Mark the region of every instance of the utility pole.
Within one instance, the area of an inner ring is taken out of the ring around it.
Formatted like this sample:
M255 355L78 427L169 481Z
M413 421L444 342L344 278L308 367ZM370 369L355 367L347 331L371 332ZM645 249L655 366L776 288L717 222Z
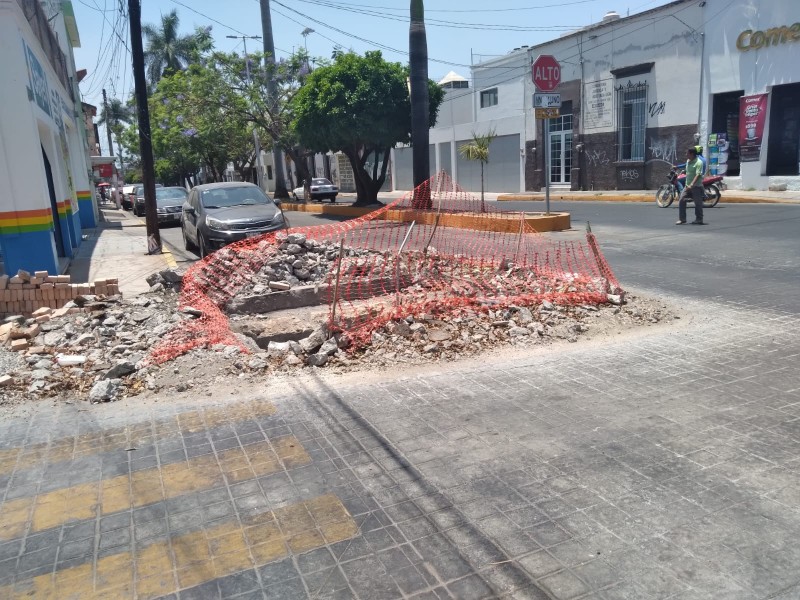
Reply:
M429 140L429 113L427 40L424 18L424 0L411 0L410 6L409 53L410 79L411 127L412 161L414 193L413 205L417 208L427 209L431 207L430 189L422 185L430 178Z
M128 11L130 23L130 38L134 79L137 104L140 148L145 204L146 225L148 254L162 254L162 248L158 224L155 191L154 161L152 151L152 144L145 72L141 25L141 8L139 0L128 0Z
M105 126L107 135L107 139L109 151L108 156L114 156L112 141L111 128L109 108L107 100L106 88L103 88L102 91L104 109L105 117Z
M257 174L257 182L259 187L264 191L263 178L263 168L261 154L261 147L258 132L254 126L253 133ZM242 39L244 47L246 77L248 85L251 83L251 75L246 43L246 39L253 39L260 40L262 36L248 36L244 35L240 36L231 35L227 35L226 38L237 39Z
M269 79L267 84L268 100L274 107L277 102L277 84L274 78L275 51L271 19L270 4L269 0L260 0L263 41L266 65ZM284 176L282 151L273 139L273 158L275 181L275 187L274 196L278 198L289 198Z

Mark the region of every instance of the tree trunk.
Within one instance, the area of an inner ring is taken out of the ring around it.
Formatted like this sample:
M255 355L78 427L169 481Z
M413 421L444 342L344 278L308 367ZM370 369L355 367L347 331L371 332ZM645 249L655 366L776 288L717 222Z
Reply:
M424 0L411 0L410 9L409 51L411 99L411 135L414 195L413 206L428 209L432 206L429 186L416 189L430 179L429 142L428 62L426 33L424 19Z
M275 50L271 19L270 0L260 0L261 17L265 62L275 64ZM281 150L277 144L273 144L273 163L275 186L274 196L278 198L289 198L284 177L283 168L283 158ZM277 101L277 84L273 75L270 75L267 85L268 94L270 103L274 106ZM269 73L273 73L273 69L268 69Z
M301 182L306 181L310 182L311 178L311 174L308 168L308 164L305 156L294 149L290 150L285 150L295 165L298 177L298 187Z
M390 148L383 149L382 163L380 172L380 176L374 177L377 173L378 151L381 149L376 149L374 153L375 157L375 161L371 175L365 166L368 156L373 153L363 148L364 155L359 156L358 151L343 151L350 162L353 169L357 195L357 199L353 206L366 206L378 203L378 194L385 180L390 154Z

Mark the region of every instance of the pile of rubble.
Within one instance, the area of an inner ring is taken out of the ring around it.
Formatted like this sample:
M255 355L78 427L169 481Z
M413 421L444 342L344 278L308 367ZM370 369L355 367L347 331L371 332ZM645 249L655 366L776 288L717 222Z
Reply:
M308 239L306 234L299 233L278 234L276 251L262 269L251 276L250 281L240 294L245 295L267 294L274 291L284 291L294 287L319 283L326 280L332 266L339 254L339 246L335 243L324 242L313 239ZM346 257L359 257L376 254L372 251L348 247L343 250Z
M78 296L59 309L41 308L29 318L14 316L6 318L0 328L0 387L5 398L13 393L44 396L72 393L95 402L107 401L146 388L149 383L146 368L146 359L152 346L164 335L183 320L197 317L200 313L189 309L179 313L176 309L176 295L144 295L127 301L120 296ZM9 349L16 355L11 359Z
M153 292L129 300L117 295L80 295L56 310L44 306L29 317L11 316L0 325L0 397L3 401L36 397L56 397L104 402L145 393L210 389L212 383L228 377L262 378L268 373L323 367L337 372L379 368L399 364L418 365L457 360L501 347L533 347L559 341L575 342L582 335L601 335L676 318L663 304L646 298L609 296L607 305L561 306L545 301L535 306L515 306L505 309L461 309L445 316L418 314L390 321L372 333L367 345L356 347L346 334L328 332L328 306L311 307L298 316L282 318L276 314L231 317L240 345L218 345L194 350L172 362L154 366L147 360L153 348L165 334L188 320L203 317L201 312L190 307L178 309L179 273L165 271L152 278ZM260 274L267 281L288 281L304 268L319 277L339 250L297 237L283 241L280 256ZM284 257L301 255L292 245L305 249L301 259L315 262L310 268L286 261Z
M237 327L261 346L263 351L255 355L267 365L284 368L335 366L350 370L365 366L387 366L398 363L421 364L439 361L452 361L481 353L493 348L512 345L529 347L561 341L576 342L581 335L602 334L675 318L662 304L650 300L609 295L609 303L604 305L559 306L547 301L532 307L516 306L506 309L485 311L466 309L446 316L418 315L390 321L374 332L366 346L354 351L346 334L330 335L326 324L320 322L311 334L295 340L270 341L251 320L246 327Z

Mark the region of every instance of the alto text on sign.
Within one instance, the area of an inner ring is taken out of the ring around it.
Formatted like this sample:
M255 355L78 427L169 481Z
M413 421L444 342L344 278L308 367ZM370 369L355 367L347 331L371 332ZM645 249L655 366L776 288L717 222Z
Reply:
M551 92L559 85L561 76L559 63L552 55L541 55L536 58L532 65L532 79L538 90L542 92Z

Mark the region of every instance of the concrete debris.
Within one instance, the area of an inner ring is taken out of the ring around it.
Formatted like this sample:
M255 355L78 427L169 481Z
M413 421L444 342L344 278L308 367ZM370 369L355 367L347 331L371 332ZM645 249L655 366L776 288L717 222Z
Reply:
M329 361L329 355L321 352L308 356L307 360L307 364L310 366L319 367L323 366Z
M299 341L300 344L304 352L310 354L314 352L322 346L324 342L328 339L327 329L324 325L316 329L311 335Z
M103 374L100 379L117 379L130 374L136 371L135 365L129 361L121 361Z
M105 379L97 382L91 389L88 399L91 403L108 402L115 398L120 386L120 381L113 379Z

